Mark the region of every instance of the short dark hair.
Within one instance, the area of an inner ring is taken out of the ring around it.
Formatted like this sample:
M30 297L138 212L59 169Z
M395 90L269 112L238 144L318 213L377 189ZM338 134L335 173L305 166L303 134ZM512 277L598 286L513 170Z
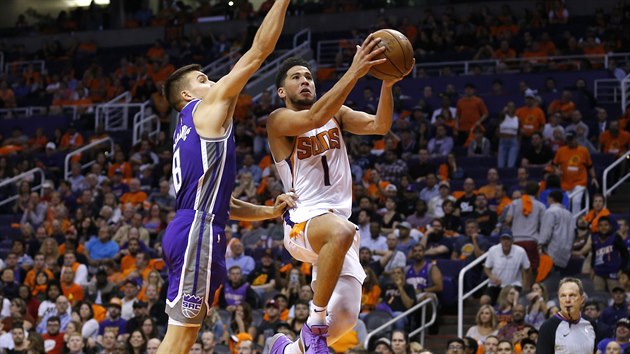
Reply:
M521 348L525 348L523 347L528 344L535 346L533 347L536 347L536 342L528 338L523 338L520 342Z
M183 80L184 76L190 72L197 71L201 71L201 66L198 64L191 64L182 67L178 69L169 76L166 80L163 87L163 94L165 98L173 109L179 111L184 107L183 100L179 94L182 88Z
M285 78L286 80L287 73L292 67L297 66L302 66L306 67L311 72L311 67L307 61L300 57L290 57L285 60L281 65L276 75L275 82L277 88L284 86Z
M61 323L60 318L59 316L52 316L47 319L47 323L53 322L57 322Z
M562 203L563 199L563 192L560 190L554 190L550 192L548 196L549 198L553 199L554 202L558 203Z
M462 347L466 347L466 345L465 341L461 338L455 338L448 340L447 344L447 348L453 343L458 343L462 345Z
M605 215L600 217L599 216L598 223L598 224L602 222L603 221L605 221L609 223L610 225L611 223L611 218L609 216Z
M539 189L539 184L535 181L531 181L531 180L527 182L525 189L525 193L531 196L537 196Z

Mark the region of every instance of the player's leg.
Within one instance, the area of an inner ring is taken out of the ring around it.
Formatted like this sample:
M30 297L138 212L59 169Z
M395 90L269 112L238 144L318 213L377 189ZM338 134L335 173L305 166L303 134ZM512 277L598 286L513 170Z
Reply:
M344 275L339 277L337 284L331 297L327 309L328 314L327 321L329 328L328 346L332 345L347 332L353 329L357 321L361 306L362 285L355 277Z
M325 324L325 308L327 307L337 283L345 258L346 254L352 245L356 231L356 226L348 221L332 213L328 213L314 218L309 222L307 232L307 238L310 245L314 252L318 254L317 269L317 280L315 281L314 288L313 304L315 309L309 317L309 324ZM324 312L315 312L319 309L324 309ZM311 319L315 313L317 318Z
M201 326L188 327L169 324L167 328L166 334L157 351L158 354L172 354L170 353L179 354L185 354L189 353L190 349L196 341L200 327Z

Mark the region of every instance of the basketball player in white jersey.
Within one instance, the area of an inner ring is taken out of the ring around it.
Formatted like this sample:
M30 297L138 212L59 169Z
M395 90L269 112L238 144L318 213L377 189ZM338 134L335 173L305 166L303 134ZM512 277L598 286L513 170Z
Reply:
M360 310L362 283L366 276L358 257L360 240L357 226L347 220L351 213L352 184L350 168L342 131L363 135L385 135L392 125L393 103L392 87L398 79L383 82L376 116L356 111L342 105L357 81L366 74L372 66L382 63L387 59L375 59L385 48L374 49L380 40L370 35L357 50L350 67L340 80L318 101L313 78L307 62L299 58L290 58L283 63L276 77L277 93L287 106L272 112L267 123L270 148L285 190L293 189L298 196L297 207L285 213L285 230L284 245L295 259L313 264L313 284L314 295L308 320L297 341L291 342L285 335L277 334L270 341L267 349L272 354L328 353L327 347L355 326Z

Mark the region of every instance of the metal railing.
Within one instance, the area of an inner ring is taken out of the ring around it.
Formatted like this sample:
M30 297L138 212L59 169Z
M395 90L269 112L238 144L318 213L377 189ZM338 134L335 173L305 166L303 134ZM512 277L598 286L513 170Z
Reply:
M105 131L121 131L129 129L129 122L131 114L139 113L143 116L147 115L150 111L150 100L140 103L135 103L131 102L132 97L130 92L126 91L108 102L103 104L97 105L95 111L95 130L102 126Z
M4 52L1 52L0 50L0 74L1 74L5 73L3 72L4 66Z
M39 191L40 195L43 195L43 186L45 179L45 175L44 171L40 168L34 168L16 176L3 180L0 184L0 189L9 186L26 178L32 175L33 176L33 180L35 183L35 175L38 174L40 175L39 183L31 186L31 191ZM15 194L0 201L0 207L7 204L18 199L19 194ZM19 191L16 187L16 191L19 192Z
M17 71L22 67L27 67L25 66L33 65L39 73L44 73L46 70L45 60L32 60L28 61L17 61L9 62L4 65L4 70L3 74L6 76L10 76L13 73L20 74L22 73Z
M226 74L230 71L232 67L240 57L240 47L233 49L227 54L219 58L205 66L200 70L205 73L209 78L217 78L222 76Z
M583 189L585 190L575 191L573 192L568 195L570 209L569 211L573 214L571 215L579 214L585 211L588 212L588 211L590 207L590 196L587 188ZM579 195L580 198L584 197L585 199L585 204L584 208L577 210L578 211L573 210L573 199L577 197Z
M254 95L260 92L272 82L277 70L285 59L294 56L300 56L305 57L306 60L311 59L307 57L311 52L310 46L311 36L310 29L307 28L296 33L293 38L293 42L294 48L286 52L272 61L266 64L258 70L247 85L245 91Z
M370 332L366 337L364 341L364 348L368 348L370 339L376 334L382 332L396 322L401 319L408 316L422 307L422 312L421 316L422 321L420 326L408 334L411 337L421 332L420 344L424 346L424 342L425 334L424 330L436 322L437 314L437 298L434 296L430 296L407 310L401 314L393 318ZM432 312L430 320L426 322L426 308L429 304L432 308Z
M605 201L607 201L607 198L611 195L613 191L617 188L630 177L630 172L628 172L623 176L618 179L615 184L610 187L608 185L608 175L618 166L619 166L626 161L626 167L630 162L630 151L627 151L620 157L614 162L605 169L603 173L603 185L602 189Z
M619 80L612 78L613 79L599 79L595 80L594 85L594 95L598 102L606 104L611 103L617 103L621 102L621 85Z
M629 102L630 98L630 74L628 74L621 82L621 111L624 112L628 107Z
M109 142L109 152L110 156L113 155L114 149L114 142L112 138L106 137L107 138L100 139L89 144L81 147L67 154L65 158L64 167L64 179L68 179L70 175L71 171L71 161L74 156L80 156L83 152L94 149L96 147ZM85 163L81 164L81 170L91 166L97 161L92 160Z
M458 314L457 333L459 338L463 338L463 320L464 300L473 295L477 291L489 283L489 279L485 279L476 286L476 287L464 294L464 286L465 284L464 279L466 272L473 268L482 262L487 258L488 254L484 252L484 254L477 258L472 262L461 269L459 273L458 280Z
M134 116L132 146L134 146L140 142L144 134L148 133L149 138L157 138L161 128L161 124L159 116L153 114L145 117L139 112Z
M7 108L0 109L0 119L6 119L18 117L29 117L35 114L42 114L46 112L46 107L38 106L31 106L27 107Z

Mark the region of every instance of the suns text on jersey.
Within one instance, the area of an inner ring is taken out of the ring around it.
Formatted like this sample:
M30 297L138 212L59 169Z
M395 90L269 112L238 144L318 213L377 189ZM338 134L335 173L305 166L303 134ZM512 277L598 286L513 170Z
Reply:
M297 138L296 145L297 155L298 159L306 159L310 157L319 155L330 149L339 149L341 146L340 133L339 129L336 127L327 131L321 132L316 135L310 136L301 136Z

